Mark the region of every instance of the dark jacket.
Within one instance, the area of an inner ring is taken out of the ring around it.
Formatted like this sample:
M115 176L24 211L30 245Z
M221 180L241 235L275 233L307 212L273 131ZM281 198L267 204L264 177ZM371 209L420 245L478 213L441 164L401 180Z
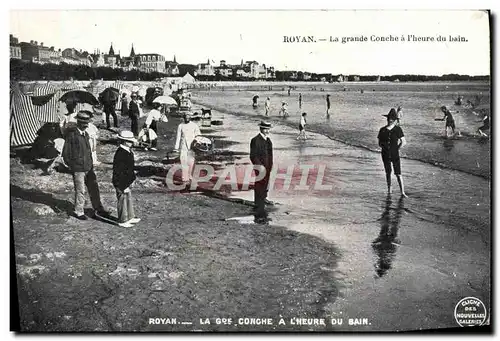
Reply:
M267 171L267 175L269 175L273 165L273 148L271 140L268 137L266 141L260 133L252 139L250 145L250 156L251 162L255 165L263 165Z
M91 149L88 132L84 132L83 136L78 129L75 127L67 131L65 138L64 148L63 146L62 156L66 164L72 172L89 172L93 167L93 162Z
M114 156L113 165L113 171L112 182L115 187L122 191L129 187L134 181L136 177L134 170L134 157L133 153L127 151L123 148L119 147L116 152Z
M129 111L128 104L129 106L127 98L123 98L121 101L121 112L122 116L124 116L128 115L128 109Z
M140 115L138 103L131 101L129 105L129 112L128 110L129 115L131 118L133 117L138 119Z

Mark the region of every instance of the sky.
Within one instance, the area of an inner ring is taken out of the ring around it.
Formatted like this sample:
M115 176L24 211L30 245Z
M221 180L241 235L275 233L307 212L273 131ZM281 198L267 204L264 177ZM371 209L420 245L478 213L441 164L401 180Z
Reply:
M172 61L174 54L178 63L195 64L212 60L218 65L221 58L231 64L239 64L241 60L254 60L280 70L297 70L321 73L370 75L413 74L439 75L453 73L476 75L490 75L489 19L486 12L461 10L410 10L406 11L386 10L336 10L324 11L316 10L302 11L292 10L238 11L194 10L190 11L170 10L152 10L148 11L132 10L73 10L59 11L37 10L11 10L10 15L10 32L23 41L33 40L61 49L72 47L92 52L97 49L107 53L112 42L116 53L128 56L133 43L136 53L159 53ZM400 38L412 35L421 37L458 36L466 38L468 42L401 42L372 42L372 36L391 36ZM314 36L315 43L296 43L284 42L287 36ZM365 36L369 41L342 43L342 37L356 37ZM340 42L330 42L330 36L339 38Z

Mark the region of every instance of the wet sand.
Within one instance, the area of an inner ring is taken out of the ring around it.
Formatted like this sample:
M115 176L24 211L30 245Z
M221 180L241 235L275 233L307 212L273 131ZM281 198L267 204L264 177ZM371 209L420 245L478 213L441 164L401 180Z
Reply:
M271 213L272 225L284 226L291 230L313 235L332 243L341 251L340 262L328 270L342 283L339 298L325 307L325 315L332 317L344 317L343 325L337 326L335 330L372 331L413 330L432 328L451 328L457 326L453 313L455 306L462 297L473 296L482 300L488 308L490 301L490 204L489 181L481 177L449 169L444 169L414 160L402 159L402 165L408 198L401 199L395 176L393 180L393 194L389 198L386 193L385 177L380 154L334 141L319 134L308 133L310 139L304 142L294 140L298 131L276 122L271 134L275 152L275 166L279 168L279 173L284 173L290 164L326 164L324 184L333 186L331 191L300 191L276 189L270 191L270 199L279 203ZM249 152L249 140L258 133L257 124L262 117L247 117L218 113L224 122L225 141L231 141L229 149L236 152ZM369 318L369 326L348 326L348 318ZM231 197L253 200L253 191L231 192ZM248 156L239 162L249 162Z

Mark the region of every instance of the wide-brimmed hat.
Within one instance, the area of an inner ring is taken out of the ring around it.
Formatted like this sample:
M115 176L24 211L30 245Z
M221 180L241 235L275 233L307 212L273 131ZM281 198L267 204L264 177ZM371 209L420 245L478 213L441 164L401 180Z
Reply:
M83 111L79 111L76 117L76 118L78 122L89 123L93 115L93 113L87 110L81 110Z
M259 123L259 127L262 128L264 128L271 129L272 127L271 123L266 121L262 121Z
M397 120L398 116L395 108L391 108L388 114L384 115L382 115L386 117L390 120Z
M118 136L118 139L135 143L137 141L134 136L134 134L130 131L121 131Z

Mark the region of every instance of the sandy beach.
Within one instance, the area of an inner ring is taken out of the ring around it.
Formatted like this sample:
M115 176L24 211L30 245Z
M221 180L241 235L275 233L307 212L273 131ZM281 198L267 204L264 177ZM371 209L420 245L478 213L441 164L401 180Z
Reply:
M384 123L383 115L402 96L377 88L375 92L392 100L385 101L366 91L335 89L332 116L328 122L324 118L322 92L303 92L303 110L308 112L309 137L307 141L296 141L299 112L296 101L282 91L273 91L272 133L277 171L284 174L290 165L324 166L323 185L331 186L330 190L284 188L278 180L269 197L277 204L270 208L270 225L258 225L249 220L253 190L230 190L230 184L216 194L207 189L181 194L162 185L166 174L176 161L165 157L173 147L178 118L171 117L169 123L160 123L159 152L136 151L137 182L132 189L138 215L144 220L134 229L124 229L95 220L81 222L67 215L72 208L73 187L70 174L56 173L42 178L40 169L11 157L11 199L21 327L25 331L384 331L458 327L452 311L462 297L475 296L490 307L490 257L491 241L489 161L489 146L471 138L447 141L438 137L443 127L430 120L436 114L434 107L446 99L436 97L423 112L415 108L430 97L430 91L423 91L418 101L405 100L403 126L410 142L403 161L403 172L409 197L401 200L397 189L387 198L382 162L376 147L376 132ZM193 91L194 111L202 106L213 109L213 119L223 121L223 125L202 129L202 133L214 139L216 150L224 153L215 158L198 158L199 163L215 166L219 177L228 165L248 165L249 140L257 134L266 93L245 89ZM102 136L98 149L101 165L96 169L103 201L114 210L116 200L111 183L111 163L116 144L111 133L101 129ZM283 98L289 102L292 116L286 121L276 116L277 105ZM468 135L475 127L470 112L464 112L459 121L461 130ZM247 324L245 318L273 319L271 324ZM260 93L260 108L251 109L251 94ZM325 319L325 325L306 322L308 318ZM465 91L463 87L449 89L450 94ZM469 91L488 93L481 86ZM151 323L150 318L165 318L159 323ZM128 128L129 121L120 117L121 123ZM304 325L296 325L301 318L307 319ZM406 97L415 90L405 89ZM285 325L277 323L283 317Z

